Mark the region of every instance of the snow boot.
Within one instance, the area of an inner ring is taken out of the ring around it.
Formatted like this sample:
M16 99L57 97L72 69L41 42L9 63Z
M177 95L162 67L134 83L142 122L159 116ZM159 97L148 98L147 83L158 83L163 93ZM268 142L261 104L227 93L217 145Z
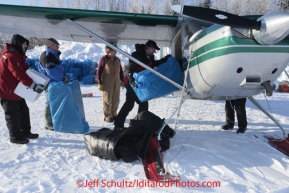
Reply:
M230 124L226 124L222 126L221 125L221 129L225 130L229 130L234 128L234 125Z
M23 137L30 139L35 139L39 137L39 134L29 132L31 133L27 134L24 134Z
M48 130L54 131L52 119L51 114L50 108L48 107L47 106L44 110L44 114L46 125L45 124L45 129Z
M237 134L240 133L245 133L246 129L247 128L240 128L237 130Z
M23 137L10 137L10 141L11 143L20 144L25 144L29 143L29 140Z

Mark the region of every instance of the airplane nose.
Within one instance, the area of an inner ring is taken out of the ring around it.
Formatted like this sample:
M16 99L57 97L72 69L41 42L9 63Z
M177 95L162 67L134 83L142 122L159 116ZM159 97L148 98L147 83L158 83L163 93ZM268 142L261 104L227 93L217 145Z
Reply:
M270 45L275 44L279 42L289 35L289 30L287 26L289 25L289 14L288 12L284 12L278 11L280 12L275 12L269 13L263 16L259 19L261 22L261 26L259 30L253 30L253 35L256 41L262 45Z

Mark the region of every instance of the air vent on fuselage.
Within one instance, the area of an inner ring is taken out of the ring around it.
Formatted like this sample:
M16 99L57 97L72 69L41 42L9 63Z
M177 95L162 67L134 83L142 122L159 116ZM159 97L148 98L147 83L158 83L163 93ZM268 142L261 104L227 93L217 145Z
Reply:
M247 76L246 78L246 82L251 83L261 83L261 77L259 76Z
M250 86L258 84L259 86L262 82L262 79L260 75L249 75L251 76L246 76L244 80L241 82L240 86Z

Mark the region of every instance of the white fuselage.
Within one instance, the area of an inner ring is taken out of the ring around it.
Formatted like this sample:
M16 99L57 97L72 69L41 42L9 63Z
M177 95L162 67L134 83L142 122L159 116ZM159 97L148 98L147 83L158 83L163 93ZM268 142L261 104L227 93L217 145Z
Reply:
M189 71L186 83L187 87L191 94L191 98L208 99L232 99L248 97L258 94L264 90L262 83L269 81L271 85L280 75L286 67L289 61L289 40L285 39L278 44L266 46L259 45L255 40L249 38L245 38L240 35L236 36L236 31L226 26L215 25L211 27L203 30L191 38L189 48L191 55L189 61ZM247 29L245 33L249 33Z

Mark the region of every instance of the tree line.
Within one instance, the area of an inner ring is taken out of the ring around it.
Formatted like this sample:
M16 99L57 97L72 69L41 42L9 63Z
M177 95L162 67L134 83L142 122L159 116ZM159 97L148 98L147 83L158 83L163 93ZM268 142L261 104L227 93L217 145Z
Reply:
M153 14L172 15L176 14L171 9L171 5L178 5L183 4L211 8L219 10L224 11L238 15L247 15L264 14L271 11L289 11L289 0L222 0L144 0L78 0L43 0L43 2L36 0L27 0L25 4L32 6L57 7L60 8L85 9L93 10L110 11L123 12L136 13Z
M238 15L261 15L267 13L271 11L289 11L289 0L221 0L45 0L41 1L37 0L22 0L23 5L35 6L54 7L61 8L84 9L92 10L111 11L121 12L138 13L151 14L174 15L178 15L171 10L171 5L179 5L183 4L215 9L232 13ZM43 45L44 39L32 37L27 37L31 43L29 49L33 48L37 45L39 46ZM4 42L9 42L11 38L11 35L0 34L0 50Z

